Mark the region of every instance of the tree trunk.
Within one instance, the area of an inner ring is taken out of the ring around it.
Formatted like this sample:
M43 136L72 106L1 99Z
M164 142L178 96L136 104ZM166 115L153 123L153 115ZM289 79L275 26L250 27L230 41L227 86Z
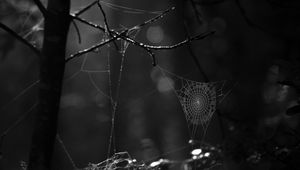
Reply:
M70 0L48 0L47 13L45 16L44 39L42 53L43 54L40 59L40 74L38 111L34 118L36 118L32 140L31 149L29 157L29 161L28 170L50 170L55 139L57 131L57 123L59 107L65 64L65 56L67 36L70 23L69 11L70 7Z

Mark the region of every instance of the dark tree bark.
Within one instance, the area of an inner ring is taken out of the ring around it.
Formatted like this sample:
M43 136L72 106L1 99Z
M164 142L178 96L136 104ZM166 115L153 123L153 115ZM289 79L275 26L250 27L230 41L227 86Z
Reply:
M70 22L71 20L69 16L70 0L48 0L48 4L46 13L44 13L45 20L44 35L44 39L42 51L42 55L40 59L40 74L38 111L36 116L35 125L32 140L31 150L30 152L28 170L47 170L51 169L51 163L55 139L57 131L57 123L59 107L65 64L65 59L66 43Z

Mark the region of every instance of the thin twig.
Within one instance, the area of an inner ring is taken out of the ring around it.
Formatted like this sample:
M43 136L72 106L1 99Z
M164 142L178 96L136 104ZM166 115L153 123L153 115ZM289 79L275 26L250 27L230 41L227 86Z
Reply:
M110 30L111 34L113 34L113 37L105 41L95 45L89 48L78 52L72 55L67 60L66 58L66 62L70 61L72 59L81 55L89 52L100 47L109 43L117 39L117 38L121 38L126 41L130 43L135 43L135 45L141 47L146 50L153 59L153 66L156 63L154 54L151 50L151 49L145 46L144 44L137 42L131 38L127 36L127 33L134 29L138 29L146 25L156 21L156 20L160 19L164 16L170 11L175 9L175 7L173 7L166 10L159 15L141 24L135 26L129 29L125 30L120 33L117 32L113 30ZM79 21L94 28L98 29L104 32L107 31L104 27L101 26L88 21L79 17L74 14L71 14L70 16L74 21L74 19Z
M105 27L95 24L84 19L79 17L75 14L70 14L70 17L75 20L77 20L83 23L84 24L88 25L92 27L100 30L104 32L106 31ZM152 23L159 19L163 17L172 10L176 9L174 8L176 7L171 7L173 8L170 8L166 10L159 15L141 24L137 25L130 29L136 28L139 28L151 23ZM122 34L120 33L119 33L113 30L111 30L112 34L117 35ZM126 38L125 37L129 38L131 38L125 35L122 35L123 37L122 39L126 41Z
M33 0L36 5L43 15L44 16L46 16L48 12L47 10L41 2L40 0Z
M111 42L113 40L117 38L122 38L122 39L135 45L143 48L147 50L164 50L177 48L187 43L195 40L199 40L204 38L208 36L213 34L216 31L210 31L212 32L205 33L195 36L191 38L186 39L178 43L173 45L163 46L155 46L144 44L133 39L125 35L124 32L129 32L126 30L120 33L117 32L112 30L111 33L114 34L115 34L114 37L102 43L108 43L107 41ZM72 16L75 19L81 22L103 31L106 30L101 26L97 25L78 17ZM135 26L136 27L140 27L146 25L147 23L151 23L150 20L142 24ZM156 17L155 20L156 20L162 17ZM94 46L93 46L93 49L98 48ZM78 55L79 52L73 55ZM154 19L151 19L151 21L154 21ZM100 44L96 45L99 47ZM88 50L91 51L93 51L92 50ZM82 52L84 51L83 49Z
M111 38L105 41L95 45L91 47L78 52L72 55L70 56L72 57L67 58L66 61L67 62L72 59L94 50L107 44L113 41L118 38L121 38L129 42L146 50L154 60L153 62L154 66L156 64L154 54L151 50L165 50L174 49L182 46L195 40L198 40L203 39L215 33L215 31L210 31L212 32L205 33L195 36L191 38L188 38L176 44L167 46L155 46L144 44L135 40L132 39L127 36L124 36L125 33L129 31L126 30L121 33L117 33L118 35Z
M78 52L72 55L65 61L68 61L83 54L87 53L105 45L113 41L118 38L121 38L126 41L132 44L142 48L147 51L152 58L153 60L153 64L155 67L156 63L155 56L152 50L167 50L177 48L182 46L192 41L196 40L200 40L205 38L208 36L212 35L215 31L213 31L194 36L195 37L188 38L178 43L173 45L163 46L158 46L148 45L137 41L133 39L126 35L127 32L132 29L138 28L138 29L146 25L154 22L159 19L160 19L166 15L170 11L175 9L175 7L173 7L166 10L161 14L149 20L148 20L141 24L137 25L130 29L128 29L119 33L117 31L111 30L110 31L111 34L113 34L111 38L105 41L95 45L91 47ZM78 17L73 14L74 15L71 15L72 18L77 20L92 27L99 29L104 32L107 31L106 29L101 26L98 25L90 22Z
M0 28L4 30L14 37L21 42L30 48L36 55L41 56L42 56L42 55L41 51L40 51L26 40L24 38L19 35L14 31L8 27L4 24L0 22Z
M105 30L109 33L111 37L114 37L110 34L112 34L110 31L107 19L106 14L104 10L99 1L98 1L97 5L99 8L103 16L105 26Z
M173 45L161 46L156 46L144 44L137 41L133 41L132 39L128 39L126 38L128 41L137 46L141 46L140 47L152 50L165 50L174 49L182 46L187 44L188 43L189 43L196 40L200 40L212 35L216 32L215 31L211 31L209 32L203 33L190 38L188 38L180 42Z
M104 32L105 32L105 28L103 26L99 25L96 24L86 20L82 18L78 17L73 14L70 14L70 17L74 20L76 20L80 22L96 29L98 29Z
M110 37L114 37L110 29L109 30L109 25L107 19L106 14L101 4L100 5L100 1L98 0L97 6L98 6L103 16L104 20L105 28L108 33ZM119 49L115 41L113 41L113 43L117 51L119 51Z
M133 40L130 38L125 37L127 41L128 41L134 45L135 45L144 49L145 49L152 58L153 60L152 65L155 66L156 66L156 62L155 55L152 51L153 50L168 50L173 49L184 46L185 45L195 40L200 40L205 38L215 33L215 31L211 31L211 32L204 33L199 35L197 35L191 38L188 38L178 43L173 45L163 46L155 46L144 44L135 40Z
M118 38L122 38L120 37L124 34L120 34L111 38L101 42L88 48L77 52L78 53L72 54L68 59L67 57L66 62L68 62L73 59L87 53L92 51L105 45L117 39ZM126 30L124 31L122 32L125 33L128 31Z
M146 25L154 22L158 20L159 19L163 18L166 14L176 9L174 8L176 7L172 7L164 11L160 14L153 18L141 24L137 25L137 27L142 27Z
M96 0L92 2L85 7L73 13L74 16L78 16L90 9L90 8L96 4L98 0Z
M77 34L78 38L78 43L81 44L81 36L80 31L78 27L78 26L74 20L72 20L71 23L73 24Z

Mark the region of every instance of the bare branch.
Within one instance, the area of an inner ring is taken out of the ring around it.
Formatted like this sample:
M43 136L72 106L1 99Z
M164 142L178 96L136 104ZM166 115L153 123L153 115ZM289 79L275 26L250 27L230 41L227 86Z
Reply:
M126 30L124 31L118 35L104 41L92 46L92 47L82 50L76 53L71 55L70 57L66 59L66 63L67 62L75 58L87 53L92 51L105 45L117 39L118 38L119 38L128 31Z
M109 27L107 19L106 14L102 6L98 0L97 6L99 7L99 8L102 14L104 19L104 23L107 31L111 30L109 28Z
M75 21L73 20L70 22L73 24L77 34L78 38L78 42L80 45L81 41L81 36L80 31Z
M146 50L152 58L153 62L153 66L156 66L156 61L154 53L153 54L152 50L168 50L177 48L192 42L192 41L196 40L200 40L205 38L215 33L215 31L211 31L211 32L204 33L193 37L192 38L188 38L176 44L167 46L153 46L144 44L131 39L126 39L134 45L138 46Z
M96 4L97 4L98 0L96 0L92 2L85 7L73 13L74 16L78 16L90 9L90 8Z
M48 12L47 10L41 2L40 0L33 0L34 2L37 6L43 15L46 16Z
M148 20L145 22L134 27L142 27L149 24L154 22L158 20L159 19L163 18L166 14L176 9L174 8L176 7L172 7L164 11L160 14L153 18L149 20Z
M110 30L112 35L113 33L113 38L111 38L105 41L95 45L91 47L78 52L74 54L65 61L67 62L72 59L81 55L87 53L105 45L113 41L118 38L120 38L132 44L142 48L147 51L152 58L153 60L153 64L155 67L156 63L155 60L155 56L152 50L165 50L177 48L182 46L195 40L199 40L211 35L216 31L213 31L195 36L191 38L188 38L178 43L173 45L163 46L154 46L145 44L137 41L133 39L126 35L127 32L132 29L140 28L146 25L154 22L159 19L160 19L166 15L170 11L176 9L173 7L168 9L161 14L141 24L137 25L130 29L128 29L120 33L116 32L118 31ZM105 32L107 30L101 26L98 25L90 22L78 17L73 14L71 17L83 23L98 29Z
M42 55L41 51L40 51L26 40L24 38L19 35L14 31L8 27L4 24L0 22L0 28L4 30L14 37L19 41L21 42L30 48L36 55L40 56Z
M200 40L205 38L215 33L215 31L211 31L209 32L208 32L194 36L195 37L188 38L178 43L173 45L163 46L156 46L148 45L135 41L129 40L128 38L128 42L129 41L133 44L141 47L153 50L165 50L174 49L182 46L186 44L196 40Z
M74 20L80 21L80 22L89 26L100 30L104 32L105 32L105 28L104 27L93 23L77 16L74 14L70 14L70 17Z
M145 49L152 58L152 65L154 66L158 65L157 64L156 60L155 55L152 51L151 49L147 48L145 48Z
M98 0L98 3L97 4L103 16L104 20L105 28L108 33L112 38L113 36L110 29L109 28L109 27L107 19L106 14L101 4L100 5L100 1ZM115 47L118 51L118 47L115 41L113 41Z
M140 43L127 36L126 33L133 29L138 29L146 25L154 22L159 19L160 19L166 15L170 11L175 9L175 7L173 7L166 10L159 15L148 20L141 24L135 26L129 29L125 30L120 33L117 32L113 30L109 30L112 37L112 38L100 43L93 46L84 50L78 52L74 54L70 57L66 59L66 62L70 61L70 60L83 54L87 53L103 46L117 39L117 38L121 38L126 41L142 48L146 50L153 59L153 65L157 64L156 63L155 60L155 56L153 52L152 53L151 48L148 48L147 45L142 44L144 43ZM104 32L108 31L107 30L107 28L103 28L105 27L93 23L79 17L74 14L71 14L70 17L92 27L100 30ZM107 19L105 22L106 26L107 24ZM105 14L103 14L105 17L106 18ZM104 13L103 8L102 11ZM148 46L151 47L153 46Z
M84 19L79 17L75 14L70 14L70 16L71 18L79 21L94 28L98 29L104 32L106 31L105 27L95 24ZM173 8L170 8L166 10L159 15L141 24L135 26L132 28L139 28L151 23L155 22L156 20L160 19L165 16L169 11L170 13L170 11L175 9L175 7L171 7ZM111 30L111 33L115 35L121 34L113 30ZM130 38L124 35L121 36L124 36L128 38ZM127 39L123 38L121 38L125 40Z

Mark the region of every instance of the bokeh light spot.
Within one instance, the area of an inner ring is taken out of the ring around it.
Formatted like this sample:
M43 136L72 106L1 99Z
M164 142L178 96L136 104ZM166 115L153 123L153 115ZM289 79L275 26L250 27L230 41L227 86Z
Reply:
M146 34L148 41L150 41L152 43L160 43L164 38L164 34L163 29L159 26L152 26L150 27L149 27Z
M166 77L162 77L158 80L157 84L157 88L159 92L167 92L173 89L171 88L174 88L174 81L170 78Z
M62 96L61 98L61 102L60 104L61 108L73 107L78 108L83 108L85 106L85 102L83 98L79 94L75 93L70 93L72 94L67 94Z
M161 74L159 69L157 67L153 67L153 69L151 71L150 76L152 80L152 81L157 82L159 79Z

